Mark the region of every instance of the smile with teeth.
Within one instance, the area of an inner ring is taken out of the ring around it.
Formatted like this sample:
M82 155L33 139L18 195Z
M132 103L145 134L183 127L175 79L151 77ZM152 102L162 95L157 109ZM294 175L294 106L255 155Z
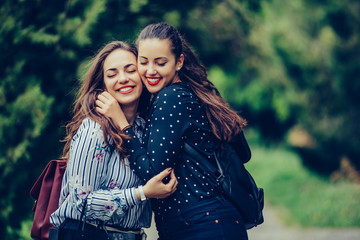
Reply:
M161 79L161 77L146 77L147 81L150 85L155 85L159 83Z
M134 88L133 86L125 86L127 87L123 87L119 89L118 88L118 92L124 94L132 92Z

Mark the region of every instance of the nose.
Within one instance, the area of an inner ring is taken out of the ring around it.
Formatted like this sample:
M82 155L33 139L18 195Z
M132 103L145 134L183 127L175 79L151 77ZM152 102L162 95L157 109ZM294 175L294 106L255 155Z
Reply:
M157 72L153 64L149 64L147 70L147 74L150 75L155 75Z
M118 80L119 83L123 84L128 82L129 80L129 79L126 73L124 72L120 72Z

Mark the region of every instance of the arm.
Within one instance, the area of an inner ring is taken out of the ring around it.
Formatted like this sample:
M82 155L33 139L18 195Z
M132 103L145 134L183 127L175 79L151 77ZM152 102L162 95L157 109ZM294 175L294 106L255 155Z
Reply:
M108 189L106 185L107 167L111 154L109 147L105 145L104 140L103 133L99 126L91 120L86 119L73 140L70 152L70 156L66 172L66 176L68 180L69 191L69 195L65 201L79 211L81 210L86 198L87 200L87 215L88 219L99 219L105 221L110 219L114 213L120 216L125 216L127 209L139 203L140 195L137 188L121 189L116 187L112 189ZM171 171L164 172L162 174L144 186L144 192L147 197L161 197L170 195L176 188L176 182L173 181L171 186L165 186L161 181L162 177L167 176Z
M177 91L174 92L171 88L166 91L159 92L158 98L155 104L155 109L150 118L150 127L149 125L150 135L147 141L142 145L132 129L127 127L129 124L126 119L124 114L114 98L109 93L105 92L99 95L96 104L96 110L101 113L113 119L126 132L129 135L133 138L124 142L125 147L130 150L130 160L131 166L142 179L146 181L168 167L173 168L181 157L182 151L183 134L188 126L188 120L191 116L186 105L182 100L185 96L183 94L189 96L189 93L185 93Z
M108 190L105 185L107 171L107 167L111 154L109 146L105 145L103 133L98 124L88 119L85 119L72 141L67 169L66 170L66 177L68 180L69 195L66 200L71 206L80 212L86 199L87 201L87 214L90 219L100 219L105 221L109 219L116 211L118 215L124 216L127 208L137 204L135 189L121 189L116 188Z
M172 89L168 89L172 91L161 91L158 96L158 98L154 104L154 111L149 115L150 122L149 126L148 137L142 145L136 137L132 129L130 128L124 131L132 137L132 139L125 141L125 146L132 151L130 151L130 162L132 167L136 172L144 181L150 178L165 168L170 167L174 168L176 164L180 161L182 154L183 139L184 133L189 128L189 118L192 118L184 99L180 92L173 92Z

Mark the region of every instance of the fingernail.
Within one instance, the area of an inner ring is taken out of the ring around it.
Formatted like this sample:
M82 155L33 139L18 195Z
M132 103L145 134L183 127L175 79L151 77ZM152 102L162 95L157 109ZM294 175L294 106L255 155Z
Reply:
M166 169L170 172L171 170L172 172L172 168L171 168Z

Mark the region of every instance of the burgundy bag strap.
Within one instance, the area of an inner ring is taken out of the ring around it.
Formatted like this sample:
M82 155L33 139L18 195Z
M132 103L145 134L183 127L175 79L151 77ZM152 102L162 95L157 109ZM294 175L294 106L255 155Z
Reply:
M38 199L41 187L44 177L48 169L54 160L51 160L46 166L32 187L30 191L30 196L35 200L37 200Z
M66 161L64 160L51 160L46 166L32 187L30 191L30 195L34 200L38 200L40 192L44 179L45 176L50 169L50 172L55 173L55 170L51 171L52 168L56 168L56 164L57 166L58 164L62 171L65 171ZM36 205L36 201L35 204L32 210L35 211ZM53 176L54 175L50 176L53 177ZM52 185L52 180L51 183Z
M33 224L31 230L31 237L37 239L47 239L49 236L49 228L51 227L50 220L50 215L57 209L59 196L60 194L62 177L65 171L66 161L62 160L51 160L46 166L33 186L30 191L30 196L36 200L33 209L34 213L35 211Z

